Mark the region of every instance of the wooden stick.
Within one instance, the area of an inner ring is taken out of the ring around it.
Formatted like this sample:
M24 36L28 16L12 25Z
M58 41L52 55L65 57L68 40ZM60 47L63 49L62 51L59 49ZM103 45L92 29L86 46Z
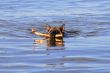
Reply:
M32 29L32 33L33 33L38 36L46 37L50 37L50 34L48 34L37 32L33 27ZM56 34L55 38L56 36L56 38L59 37L63 37L63 34Z
M35 35L45 37L51 37L49 36L51 35L47 34L40 33L36 31L37 32L34 32Z

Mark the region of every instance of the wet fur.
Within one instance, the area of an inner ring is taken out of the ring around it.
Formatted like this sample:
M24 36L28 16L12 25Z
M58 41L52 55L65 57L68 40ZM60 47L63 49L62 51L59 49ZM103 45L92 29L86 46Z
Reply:
M55 46L63 46L63 40L65 28L65 27L64 23L62 26L58 27L51 27L50 25L46 24L46 32L48 33L41 33L36 30L37 29L32 28L32 33L36 34L35 35L44 37L47 39L40 40L35 40L35 42L40 43L42 43L46 40L47 40L47 45L48 47Z
M54 38L60 37L64 37L64 33L65 25L63 24L62 26L58 27L53 27L47 24L46 25L46 29L47 33L41 33L36 30L37 29L32 28L32 33L36 34L35 35L49 38L53 37Z

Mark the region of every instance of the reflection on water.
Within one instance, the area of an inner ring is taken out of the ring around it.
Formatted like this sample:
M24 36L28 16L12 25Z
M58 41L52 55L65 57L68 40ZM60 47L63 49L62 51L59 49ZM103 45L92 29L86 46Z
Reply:
M64 43L63 38L56 38L53 40L50 38L46 39L42 39L38 40L39 39L35 40L35 43L41 44L46 43L47 45L47 47L54 47L58 46L61 47L59 46L63 47L64 45Z
M110 37L106 37L102 36L104 37L86 37L88 38L80 37L77 38L75 37L64 38L64 46L48 47L47 44L46 45L42 44L33 44L34 40L36 40L36 38L33 39L29 38L5 39L0 39L0 72L3 73L11 73L18 72L16 73L23 72L36 73L36 72L40 73L44 73L44 72L48 73L53 72L57 73L64 72L70 73L74 72L78 72L79 73L83 71L84 72L89 71L97 73L97 72L101 73L100 72L106 73L104 72L109 72L110 64L110 49L109 51L110 46L109 41L110 43ZM48 43L47 41L45 42Z
M0 0L0 73L110 73L110 0ZM40 32L44 32L44 24L46 24L58 26L62 24L66 24L65 28L66 30L66 37L63 39L56 39L57 41L52 42L48 39L40 39L42 38L33 35L30 29L33 27L37 27Z

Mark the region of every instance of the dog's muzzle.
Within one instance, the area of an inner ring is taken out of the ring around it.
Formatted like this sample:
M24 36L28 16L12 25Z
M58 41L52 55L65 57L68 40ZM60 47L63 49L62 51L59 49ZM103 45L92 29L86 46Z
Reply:
M55 35L61 33L59 31L55 30L53 31L52 31L49 33Z

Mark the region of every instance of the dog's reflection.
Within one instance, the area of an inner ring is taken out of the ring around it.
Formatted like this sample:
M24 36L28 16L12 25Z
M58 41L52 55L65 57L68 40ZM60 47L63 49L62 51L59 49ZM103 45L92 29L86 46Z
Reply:
M36 45L37 44L41 44L46 43L47 47L57 47L55 46L63 47L64 46L64 42L62 37L59 37L54 39L52 38L48 38L37 40L39 39L35 40Z
M50 38L48 39L47 44L48 47L57 46L64 46L64 42L62 37L58 37L60 38L54 38L56 39Z

